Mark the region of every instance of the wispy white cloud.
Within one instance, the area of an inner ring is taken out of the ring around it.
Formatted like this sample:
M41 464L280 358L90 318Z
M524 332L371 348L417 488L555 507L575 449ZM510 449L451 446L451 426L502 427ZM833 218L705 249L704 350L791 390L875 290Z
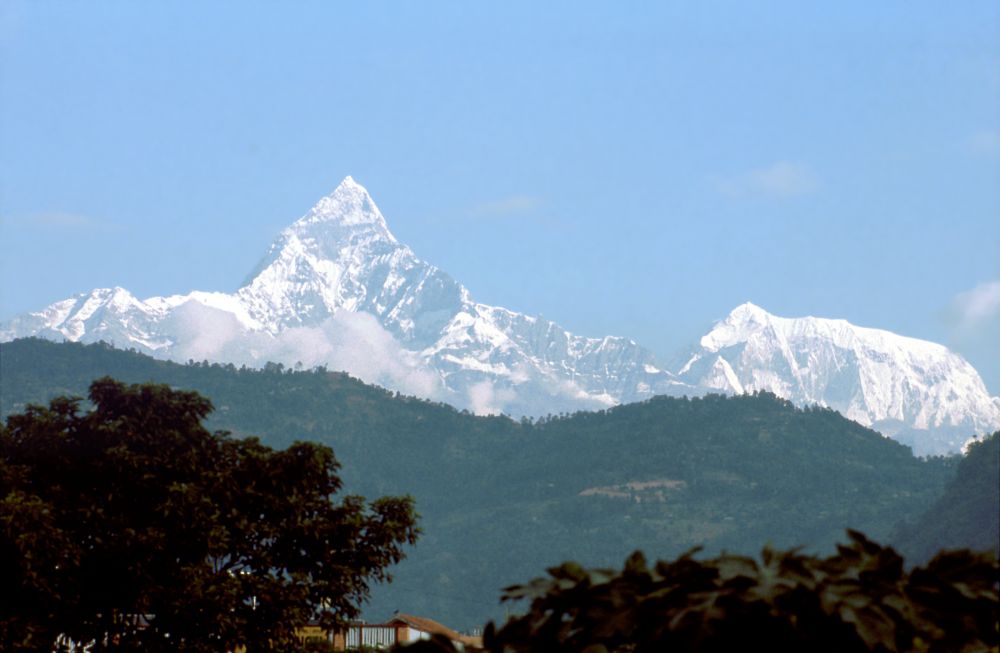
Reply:
M948 344L967 358L979 372L991 393L1000 395L1000 310L1000 280L993 280L957 294L953 299L945 312L946 324L948 328Z
M542 205L541 198L525 195L515 195L506 198L481 204L472 208L469 212L472 217L491 218L509 217L533 213Z
M101 222L90 217L81 214L66 212L48 212L31 215L26 219L30 223L45 226L68 228L92 228L101 226Z
M818 180L809 168L803 164L785 161L779 161L765 167L758 168L733 176L716 180L716 185L719 191L731 196L761 196L783 198L808 194L817 190L819 186Z
M407 394L444 400L447 395L440 377L420 361L418 354L405 349L371 314L340 311L317 326L289 328L274 336L265 332L250 332L230 313L190 300L174 310L168 319L168 328L177 334L178 346L170 353L173 359L213 360L258 366L268 361L283 362L291 366L299 362L307 368L325 364L330 370L344 371L366 382L397 389Z
M57 211L35 213L21 216L3 216L2 220L5 225L51 229L71 230L93 230L106 228L108 224L102 221L79 213Z
M503 413L505 406L517 398L515 391L509 388L498 387L489 379L485 379L469 386L467 394L469 406L476 415L491 415Z
M957 326L961 328L974 328L978 325L994 318L1000 317L1000 280L979 284L975 288L960 293L953 299L951 314Z
M993 130L980 130L968 138L968 146L971 151L981 154L1000 154L1000 132Z

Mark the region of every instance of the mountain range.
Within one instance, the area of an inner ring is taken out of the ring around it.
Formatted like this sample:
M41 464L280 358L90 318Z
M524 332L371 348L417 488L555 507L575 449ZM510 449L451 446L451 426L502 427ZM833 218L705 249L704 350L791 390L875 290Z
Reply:
M84 342L103 341L173 361L206 360L260 367L269 361L296 368L326 366L397 391L442 401L477 412L532 416L604 408L663 395L739 394L765 390L801 405L822 405L908 444L920 455L955 452L974 434L983 434L1000 426L1000 398L990 396L977 372L963 358L940 345L826 318L779 318L750 303L737 307L697 343L679 368L671 371L635 341L617 335L594 338L573 334L551 321L474 301L467 289L442 270L422 260L395 238L368 192L350 177L282 232L240 288L233 293L195 291L188 294L138 299L123 288L102 288L79 294L0 325L0 342L28 336Z

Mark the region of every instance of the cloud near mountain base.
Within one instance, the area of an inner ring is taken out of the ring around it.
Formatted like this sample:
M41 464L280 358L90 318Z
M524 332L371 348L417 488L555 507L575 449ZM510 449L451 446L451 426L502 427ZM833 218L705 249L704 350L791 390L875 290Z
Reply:
M392 388L404 393L437 400L446 400L447 394L439 375L423 366L416 355L404 347L370 314L340 311L316 326L287 328L276 334L248 330L233 314L192 300L174 310L168 320L177 337L168 357L177 360L208 360L258 367L272 360L291 367L300 365L306 369L324 365L332 371L343 371L366 382Z
M483 378L471 384L460 394L446 387L440 375L423 362L417 353L407 349L372 315L363 312L339 311L316 326L286 328L276 335L248 329L233 313L190 300L171 311L163 326L174 335L175 346L159 354L177 361L215 361L258 368L271 361L305 369L323 366L332 371L343 371L365 382L393 389L406 394L466 407L477 415L506 414L543 414L578 410L582 408L601 409L614 403L591 397L577 384L565 380L536 378L527 368L517 366L506 380Z
M500 388L492 381L488 379L473 384L467 389L468 403L473 413L481 415L499 414L505 412L505 408L512 402L517 399L517 393L509 388Z

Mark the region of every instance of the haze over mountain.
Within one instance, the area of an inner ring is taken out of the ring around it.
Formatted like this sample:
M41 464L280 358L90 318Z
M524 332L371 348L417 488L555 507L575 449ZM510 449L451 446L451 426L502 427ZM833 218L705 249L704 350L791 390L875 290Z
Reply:
M0 325L0 342L28 336L87 342L104 341L172 360L207 360L259 366L269 361L301 367L326 366L396 390L446 402L481 413L536 415L605 407L661 395L696 395L712 392L738 393L767 390L798 403L826 405L912 445L919 455L957 451L972 433L984 433L1000 425L1000 398L990 397L976 371L961 357L936 344L854 326L842 320L778 318L749 303L739 307L707 334L676 373L664 368L647 349L624 337L591 338L572 334L551 321L474 301L467 289L443 271L422 260L393 236L368 191L349 177L282 233L236 293L200 292L141 300L122 288L101 288L66 299Z

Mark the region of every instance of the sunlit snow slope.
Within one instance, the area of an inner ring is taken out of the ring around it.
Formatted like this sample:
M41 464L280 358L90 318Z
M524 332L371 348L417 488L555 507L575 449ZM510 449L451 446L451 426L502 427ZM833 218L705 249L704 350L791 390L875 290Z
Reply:
M728 393L769 391L801 405L818 405L833 408L849 418L914 446L918 453L933 454L957 451L972 433L986 433L1000 425L1000 398L990 397L977 371L964 359L941 345L875 329L858 327L843 320L777 317L748 302L735 309L702 338L677 376L687 383Z

